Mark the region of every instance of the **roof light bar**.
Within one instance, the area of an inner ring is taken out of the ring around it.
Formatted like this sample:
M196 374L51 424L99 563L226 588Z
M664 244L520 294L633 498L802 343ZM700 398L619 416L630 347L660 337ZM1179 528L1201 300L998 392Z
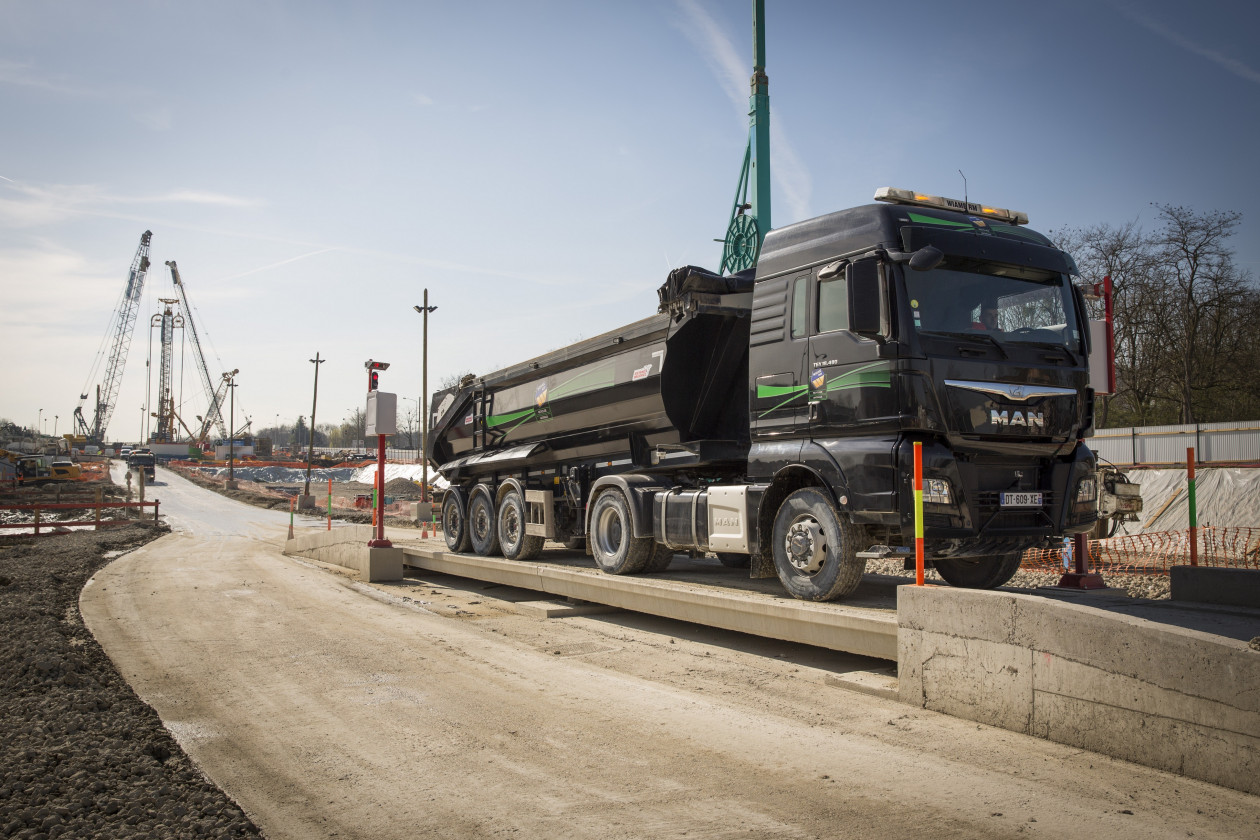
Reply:
M1028 224L1028 215L1022 212L961 201L956 199L920 193L916 191L885 187L881 187L875 192L874 200L892 203L922 206L978 215L1019 225Z

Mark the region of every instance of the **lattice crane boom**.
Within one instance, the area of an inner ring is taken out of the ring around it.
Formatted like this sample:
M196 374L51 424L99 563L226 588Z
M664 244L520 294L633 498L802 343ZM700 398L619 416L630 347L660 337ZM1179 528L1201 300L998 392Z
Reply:
M172 260L165 263L170 269L173 283L178 295L187 327L192 338L192 343L203 386L209 400L209 405L204 417L200 439L203 440L211 424L217 425L220 434L224 439L229 434L222 417L221 407L222 395L217 391L209 373L208 367L201 347L190 303L176 263Z
M149 264L149 250L152 233L146 230L143 234L129 271L126 288L112 318L110 332L112 336L111 350L103 381L96 387L96 403L91 424L83 417L83 406L88 397L86 393L80 395L80 404L74 410L75 425L79 432L95 443L103 444L109 422L115 407L141 298Z

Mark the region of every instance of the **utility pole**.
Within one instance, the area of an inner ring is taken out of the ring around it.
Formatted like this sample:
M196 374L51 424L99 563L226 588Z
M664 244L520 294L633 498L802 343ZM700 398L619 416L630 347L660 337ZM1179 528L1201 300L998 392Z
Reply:
M318 350L316 357L309 360L315 367L314 386L311 419L308 442L308 448L306 474L304 494L299 501L299 507L303 509L314 507L314 501L310 493L310 485L315 417L318 388L318 377L319 365L327 360L321 359Z
M226 489L237 490L237 484L234 479L234 439L235 435L234 424L234 392L236 385L234 379L235 373L231 374L224 374L228 379L228 386L230 398L229 423L229 477L226 484Z
M422 417L422 437L419 455L422 465L422 502L429 502L427 444L429 425L427 370L427 331L428 313L437 310L436 306L429 306L428 297L428 289L424 288L423 306L412 306L423 318L422 387L421 409Z

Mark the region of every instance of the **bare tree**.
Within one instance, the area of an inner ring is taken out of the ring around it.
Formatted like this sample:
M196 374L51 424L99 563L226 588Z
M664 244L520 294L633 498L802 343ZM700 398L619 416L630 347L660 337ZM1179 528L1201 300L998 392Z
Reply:
M1164 311L1173 316L1165 323L1167 340L1174 358L1181 423L1195 423L1219 401L1219 391L1231 382L1228 375L1246 342L1242 335L1253 327L1238 318L1255 292L1248 276L1233 263L1233 252L1226 244L1242 218L1239 212L1212 211L1201 213L1176 205L1156 205L1162 226L1153 239L1157 258L1157 280L1166 295Z

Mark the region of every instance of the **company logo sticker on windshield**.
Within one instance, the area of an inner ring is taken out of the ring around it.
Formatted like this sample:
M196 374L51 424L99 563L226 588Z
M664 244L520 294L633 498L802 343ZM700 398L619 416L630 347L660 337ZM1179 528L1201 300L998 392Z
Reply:
M632 381L639 381L645 379L650 375L652 364L650 363L643 367L636 369L632 375Z

